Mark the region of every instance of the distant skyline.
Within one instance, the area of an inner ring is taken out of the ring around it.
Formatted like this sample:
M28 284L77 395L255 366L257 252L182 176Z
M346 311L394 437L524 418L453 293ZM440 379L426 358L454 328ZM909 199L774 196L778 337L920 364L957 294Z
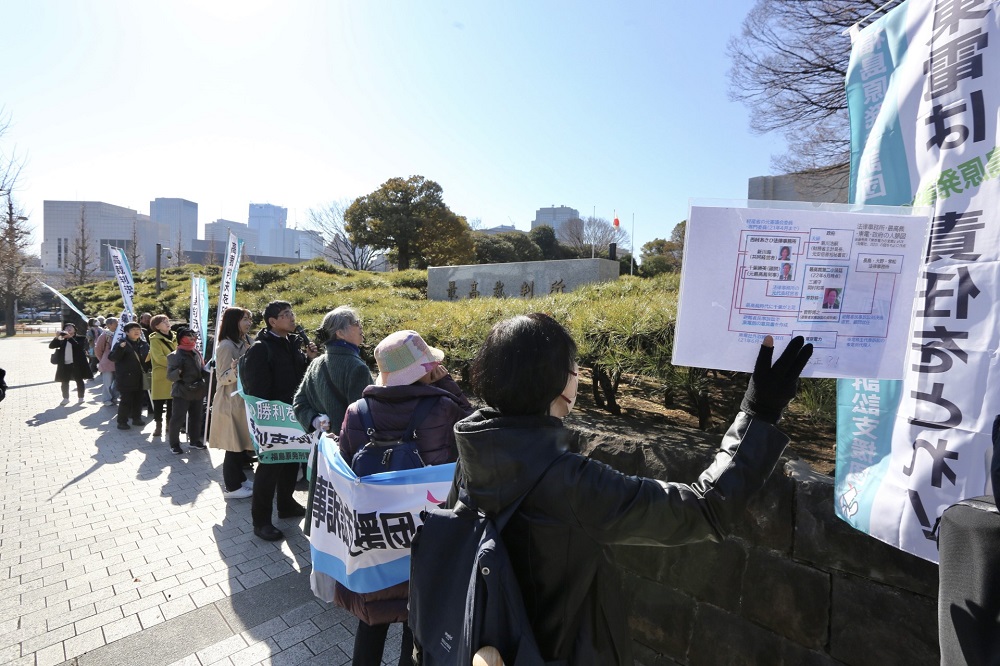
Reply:
M635 246L668 234L687 215L689 199L746 199L748 178L771 173L770 158L785 149L781 137L751 135L745 107L727 100L728 68L724 47L754 3L750 0L724 0L710 4L554 2L277 2L263 0L151 3L0 0L7 56L0 105L12 121L0 149L26 159L16 196L33 226L35 251L41 243L43 200L97 200L149 213L149 201L162 196L197 202L200 227L219 218L246 223L249 203L269 203L288 208L288 227L308 228L308 209L367 194L391 177L419 174L442 185L446 202L455 212L488 227L510 224L527 231L537 208L564 205L611 220L616 212L629 234L635 217Z

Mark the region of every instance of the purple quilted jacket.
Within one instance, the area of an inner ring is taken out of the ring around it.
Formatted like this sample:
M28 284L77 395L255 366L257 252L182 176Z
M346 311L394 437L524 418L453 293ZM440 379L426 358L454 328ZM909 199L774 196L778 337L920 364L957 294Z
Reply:
M437 465L457 461L457 452L453 427L455 423L473 412L472 406L455 381L448 375L432 385L419 384L391 387L371 385L364 389L363 396L368 398L372 420L381 438L401 437L420 398L427 396L442 396L417 429L417 444L421 457L427 465ZM369 625L407 621L408 582L372 593L355 593L337 583L334 596L335 604L344 608ZM339 446L342 455L349 463L356 452L368 442L356 401L348 407L340 432Z

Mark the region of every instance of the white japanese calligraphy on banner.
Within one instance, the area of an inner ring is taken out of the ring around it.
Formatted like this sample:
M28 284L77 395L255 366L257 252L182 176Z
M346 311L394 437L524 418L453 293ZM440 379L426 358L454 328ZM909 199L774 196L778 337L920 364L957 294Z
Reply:
M937 561L937 521L944 509L960 499L988 493L992 419L1000 410L996 349L1000 331L1000 286L996 268L1000 255L1000 161L998 121L1000 95L1000 1L970 0L959 3L909 0L855 35L847 83L852 139L852 202L891 205L908 204L934 206L931 234L919 280L904 380L898 381L842 380L838 383L838 435L836 509L841 519L885 542L929 560Z

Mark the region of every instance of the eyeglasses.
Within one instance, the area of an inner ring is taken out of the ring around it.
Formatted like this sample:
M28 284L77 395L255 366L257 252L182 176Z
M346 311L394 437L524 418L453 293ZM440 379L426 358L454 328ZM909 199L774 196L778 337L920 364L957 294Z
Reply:
M294 314L292 310L286 310L282 312L276 317L281 318L293 318Z

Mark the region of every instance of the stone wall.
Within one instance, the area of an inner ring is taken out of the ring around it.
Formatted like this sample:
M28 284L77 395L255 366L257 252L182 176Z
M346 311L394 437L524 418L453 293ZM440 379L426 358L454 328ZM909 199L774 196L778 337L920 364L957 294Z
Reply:
M631 602L630 622L637 662L649 666L672 664L822 665L883 666L890 664L927 665L939 663L936 602L938 574L936 565L895 549L857 531L833 515L833 479L815 473L802 461L783 458L760 495L755 498L735 533L720 543L705 543L672 548L623 546L615 548L626 596ZM719 437L677 427L639 442L614 435L592 434L584 452L625 472L675 481L693 482L713 457Z
M616 280L619 276L620 263L606 258L558 260L436 267L428 268L428 300L462 300L470 298L496 297L534 298L546 296L552 293L567 293L584 284Z

